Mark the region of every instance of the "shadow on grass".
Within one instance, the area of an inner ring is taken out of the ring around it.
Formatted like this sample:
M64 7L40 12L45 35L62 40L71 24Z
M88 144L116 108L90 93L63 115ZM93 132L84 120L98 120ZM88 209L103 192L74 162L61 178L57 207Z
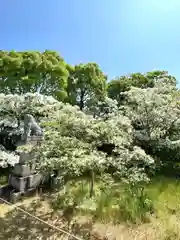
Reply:
M15 209L8 212L4 217L0 218L0 240L8 239L11 240L19 239L26 240L42 239L45 240L50 239L54 240L63 239L68 239L70 240L75 238L67 238L67 234L58 233L60 232L39 221L31 217L17 209ZM26 207L20 206L25 210L37 217L55 226L71 233L72 234L77 236L85 240L93 240L104 239L106 238L101 238L92 234L93 224L92 222L88 221L80 223L74 222L68 231L67 226L67 222L62 219L61 216L57 217L53 212L45 212L41 206L41 201L37 202L34 202Z
M47 239L51 237L55 232L44 224L31 217L20 211L16 209L9 211L3 218L0 218L0 239ZM36 214L36 207L34 203L27 209L21 206L21 207L26 210L30 213L37 216L41 218L45 221L48 221L49 217L49 213L43 216L39 214Z

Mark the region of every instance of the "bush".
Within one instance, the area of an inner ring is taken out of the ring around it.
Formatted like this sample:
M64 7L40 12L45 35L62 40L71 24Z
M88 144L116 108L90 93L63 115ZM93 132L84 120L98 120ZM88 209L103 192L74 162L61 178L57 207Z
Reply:
M119 200L118 204L119 210L120 218L125 221L134 223L143 222L147 222L149 219L150 213L151 215L154 211L154 207L152 202L149 197L145 192L144 189L139 186L132 187L128 186L123 193L123 194Z
M94 220L99 221L106 223L108 222L112 222L116 224L122 222L131 223L135 224L136 223L145 222L149 220L149 216L154 210L152 202L143 188L141 188L138 186L131 186L126 184L118 183L104 182L101 180L95 180L95 189L93 198L89 198L89 184L87 180L79 180L77 181L73 181L66 184L66 191L62 191L58 194L56 198L52 203L53 209L56 211L64 211L68 209L73 208L73 215L76 211L76 214L87 214L93 217Z

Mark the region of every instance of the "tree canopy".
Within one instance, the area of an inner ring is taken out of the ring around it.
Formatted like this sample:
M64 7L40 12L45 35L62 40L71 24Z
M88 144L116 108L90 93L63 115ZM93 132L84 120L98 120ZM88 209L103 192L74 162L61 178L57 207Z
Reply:
M78 105L79 106L81 110L83 110L87 104L87 102L93 98L95 98L102 99L106 94L106 82L107 78L96 63L89 63L85 64L80 64L75 66L73 70L73 71L70 72L70 76L68 80L68 90L69 102L74 105Z
M176 85L176 78L170 75L169 75L167 71L153 70L155 71L144 73L145 74L139 73L135 73L128 75L130 76L125 76L117 77L116 79L112 80L108 83L108 94L112 99L116 99L119 104L121 104L123 100L123 95L120 93L130 90L131 87L146 88L150 88L154 87L156 81L161 81L161 79L167 80L167 83L171 83L172 85Z
M27 113L32 114L45 130L45 140L36 148L37 156L35 164L39 171L51 173L56 169L65 177L81 176L90 172L97 174L106 173L118 179L125 179L131 182L137 182L147 180L153 172L168 162L173 166L179 161L180 144L179 117L180 109L179 98L180 94L176 86L176 79L165 71L154 71L143 74L139 73L134 73L129 76L123 76L108 82L107 77L96 63L79 64L74 66L68 65L55 51L35 52L12 52L0 51L0 92L0 126L1 148L0 165L5 166L17 160L13 148L8 148L17 141L23 131L21 123L23 115ZM14 143L7 143L8 139L13 139ZM6 156L11 155L11 160Z
M0 79L1 77L0 86L0 92L7 94L12 93L23 94L29 92L39 92L43 94L51 95L59 97L63 95L67 86L67 79L69 75L68 69L65 62L56 52L52 51L45 51L42 53L34 51L22 52L18 52L12 51L8 52L4 51L0 51Z

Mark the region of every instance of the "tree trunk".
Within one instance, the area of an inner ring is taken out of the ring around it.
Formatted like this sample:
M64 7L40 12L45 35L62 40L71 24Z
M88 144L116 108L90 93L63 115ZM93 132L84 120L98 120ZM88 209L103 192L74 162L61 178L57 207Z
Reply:
M95 175L93 169L91 173L92 175L91 176L90 189L90 197L91 199L94 194L94 181Z
M80 100L79 107L80 105L80 110L83 110L84 106L84 102L85 90L82 90L80 94Z

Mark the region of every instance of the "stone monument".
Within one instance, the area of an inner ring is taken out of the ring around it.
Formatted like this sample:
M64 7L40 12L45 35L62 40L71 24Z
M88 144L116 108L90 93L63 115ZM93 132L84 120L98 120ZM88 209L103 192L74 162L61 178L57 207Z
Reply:
M42 179L42 175L36 172L35 167L34 169L33 161L36 157L36 153L32 151L27 153L28 152L22 151L18 151L17 153L19 156L19 163L15 164L14 168L13 169L9 175L8 184L9 194L8 194L10 202L15 202L17 199L23 195L26 195L37 189L37 188L41 183ZM43 140L43 131L35 120L33 116L29 114L26 114L24 118L24 132L20 141L17 142L17 146L24 146L28 144L36 145L37 144L41 141ZM2 195L2 190L1 188L0 195Z

